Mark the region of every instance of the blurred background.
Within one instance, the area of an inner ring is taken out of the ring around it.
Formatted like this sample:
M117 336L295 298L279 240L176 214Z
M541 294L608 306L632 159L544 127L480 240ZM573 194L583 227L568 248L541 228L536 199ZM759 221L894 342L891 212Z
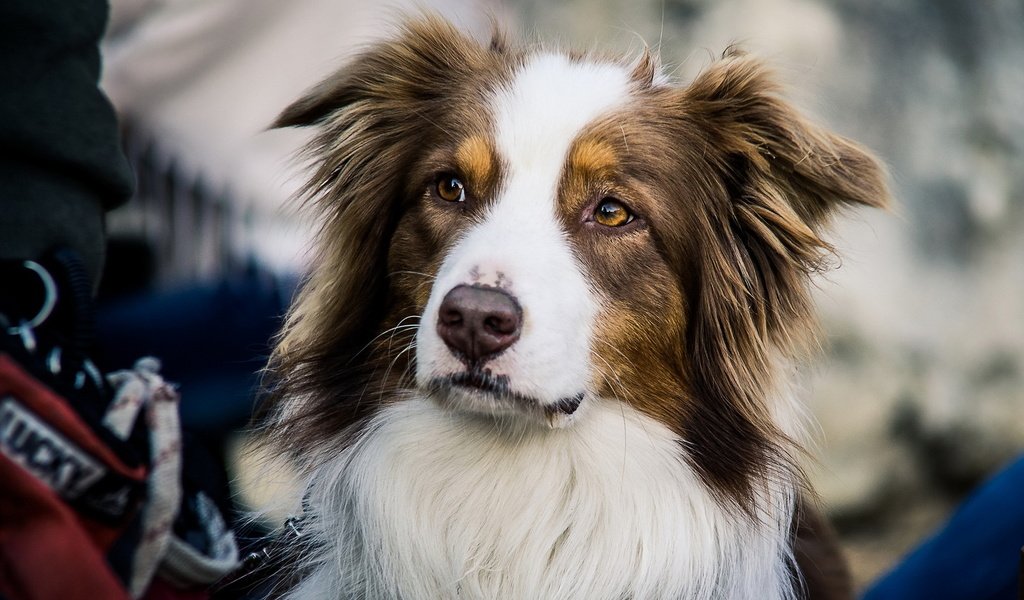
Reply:
M126 149L138 175L138 198L110 216L111 248L102 294L112 362L150 352L164 358L167 377L182 382L184 420L228 456L244 502L255 497L243 436L232 433L245 425L270 337L306 263L304 251L314 227L289 200L303 180L295 154L308 132L264 130L281 109L369 41L388 35L402 9L431 6L482 38L489 32L489 15L532 40L636 52L646 44L659 53L667 72L684 83L733 42L768 59L789 87L789 97L822 122L874 149L890 167L896 207L892 213L858 211L838 220L833 238L843 262L816 285L825 334L820 354L799 369L801 392L817 422L818 461L808 465L814 485L840 532L859 586L871 581L944 519L962 495L1024 449L1024 3L1019 0L820 0L543 0L382 2L332 0L113 0L103 85L121 114ZM139 337L158 325L167 335Z

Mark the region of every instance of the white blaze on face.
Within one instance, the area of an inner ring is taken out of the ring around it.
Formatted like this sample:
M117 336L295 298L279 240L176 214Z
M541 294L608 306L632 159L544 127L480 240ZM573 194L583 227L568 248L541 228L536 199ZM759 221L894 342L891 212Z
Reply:
M417 379L420 384L464 370L464 366L452 355L436 331L439 305L449 290L460 284L498 285L517 299L523 311L522 337L506 351L484 365L496 375L506 375L512 391L549 405L585 392L589 383L590 341L597 301L557 217L558 188L572 142L590 122L627 101L631 85L627 71L617 65L571 61L562 55L536 55L503 87L493 95L491 109L495 125L495 146L503 167L503 180L489 211L450 252L440 269L417 336Z

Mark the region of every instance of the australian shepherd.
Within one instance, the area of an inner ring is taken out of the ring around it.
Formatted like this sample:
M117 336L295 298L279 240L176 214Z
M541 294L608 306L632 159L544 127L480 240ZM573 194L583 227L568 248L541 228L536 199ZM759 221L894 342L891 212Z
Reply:
M731 50L686 85L669 80L648 53L629 59L516 46L501 35L483 44L436 17L409 22L394 40L376 44L282 113L276 125L317 127L308 152L314 166L306 192L322 217L315 265L292 309L271 361L272 397L268 406L269 441L296 461L307 482L302 541L296 544L293 598L422 599L787 599L805 596L811 579L843 569L835 553L817 534L800 470L802 430L799 409L786 385L787 369L813 336L810 278L833 252L820 235L833 212L850 205L882 206L888 201L883 169L862 147L808 122L781 97L771 75L758 60ZM805 536L822 560L800 550Z

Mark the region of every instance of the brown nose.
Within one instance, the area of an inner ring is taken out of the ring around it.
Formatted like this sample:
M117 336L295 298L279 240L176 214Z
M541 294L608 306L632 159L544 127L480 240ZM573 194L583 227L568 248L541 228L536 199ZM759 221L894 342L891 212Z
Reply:
M440 306L437 331L446 344L454 353L474 366L487 361L512 345L520 336L522 320L522 311L514 297L500 289L463 285L459 285L448 292Z

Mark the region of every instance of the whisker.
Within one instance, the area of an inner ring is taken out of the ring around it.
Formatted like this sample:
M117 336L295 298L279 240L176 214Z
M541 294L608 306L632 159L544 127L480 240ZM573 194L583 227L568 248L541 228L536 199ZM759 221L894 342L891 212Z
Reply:
M394 327L384 330L364 345L360 350L353 354L349 361L349 364L358 357L378 340L389 333L393 335L394 330L398 329L413 328L418 327L418 324L414 325L402 325L407 321L411 319L421 319L420 315L409 315L400 320Z
M621 349L609 342L596 337L595 341L601 343L604 347L609 349L617 353L619 357L623 359L624 362L628 363L632 363L632 361Z
M382 398L385 393L385 388L395 364L407 353L415 349L416 346L415 337L413 337L406 346L406 347L396 354L390 362L381 380L381 388L379 393ZM399 377L399 382L404 377L405 372ZM409 371L407 367L404 371L406 371Z
M419 325L412 325L396 326L390 329L392 332L389 338L387 348L390 353L392 346L395 336L401 333L418 330Z
M408 361L403 371L399 376L396 383L399 387L406 387L406 379L415 374L409 373L414 362ZM410 342L405 349L403 349L396 357L396 361L403 354L413 352L416 348L416 342L414 338Z
M416 275L424 277L432 281L436 280L436 275L416 271L408 270L401 270L399 271L394 271L388 274L393 277L394 275L405 274Z
M599 355L595 357L602 362L606 368L608 372L601 377L612 389L612 393L616 394L616 398L620 400L625 400L629 397L626 391L628 387L615 372L611 364L605 359Z

